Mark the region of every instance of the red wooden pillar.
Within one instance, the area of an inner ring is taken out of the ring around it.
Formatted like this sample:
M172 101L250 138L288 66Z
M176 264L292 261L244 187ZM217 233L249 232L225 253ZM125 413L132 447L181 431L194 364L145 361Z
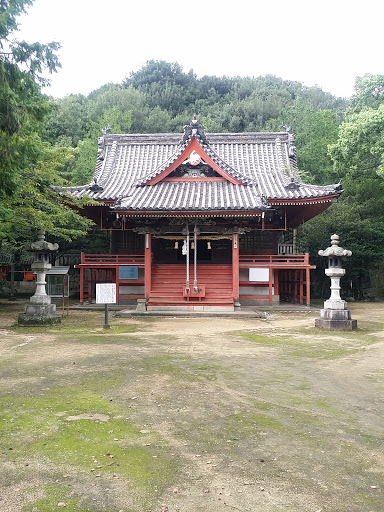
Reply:
M149 299L151 288L151 268L152 264L151 249L151 233L145 233L144 238L144 242L145 246L144 251L144 276L145 294L145 298Z
M280 290L279 275L279 271L280 270L276 269L274 271L274 295L280 295Z
M232 238L232 262L233 284L233 298L238 300L239 296L239 236L238 232L233 231Z
M84 300L84 268L82 267L80 267L80 304L83 304Z
M306 270L306 303L308 307L310 304L310 270L308 267Z
M289 300L292 301L292 270L288 270L288 292Z
M303 302L303 300L304 292L303 294L304 282L304 270L300 270L300 304L304 303Z
M92 280L93 276L92 274L92 270L90 267L88 270L88 302L91 303L92 299Z
M116 276L115 275L116 289L116 301L118 305L119 303L119 266L116 266L115 270Z
M269 268L269 304L272 305L273 297L272 290L273 292L273 270L270 266Z

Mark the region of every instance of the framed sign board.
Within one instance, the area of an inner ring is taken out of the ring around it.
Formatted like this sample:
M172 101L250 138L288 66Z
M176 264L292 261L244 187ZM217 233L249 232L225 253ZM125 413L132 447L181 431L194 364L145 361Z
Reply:
M260 282L269 282L269 269L267 268L250 268L249 271L249 281Z
M101 304L112 304L116 303L116 283L104 283L98 284L97 282L96 287L96 303Z
M138 279L138 266L121 266L120 264L119 269L119 278L120 280L129 279Z

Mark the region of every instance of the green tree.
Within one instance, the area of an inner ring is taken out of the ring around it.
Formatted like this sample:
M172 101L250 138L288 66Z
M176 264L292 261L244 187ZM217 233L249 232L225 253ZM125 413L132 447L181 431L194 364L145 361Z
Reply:
M117 105L105 111L103 115L96 120L89 123L89 127L87 137L83 140L79 142L78 149L78 158L72 173L72 182L75 184L84 184L90 181L93 175L96 163L96 158L98 143L98 137L102 135L102 130L109 124L115 133L128 133L131 125L131 111L122 112Z
M305 243L312 248L319 245L325 234L329 237L334 232L341 236L342 245L353 251L353 257L346 263L349 279L353 280L356 297L361 298L367 295L367 289L383 290L384 248L384 115L384 75L366 75L356 79L356 93L346 111L345 120L340 126L337 141L329 146L329 153L333 160L335 169L339 176L343 177L343 185L344 191L338 203L320 216L308 223L304 237Z
M68 184L64 178L60 176L60 171L65 168L67 161L73 159L75 150L71 148L52 148L49 144L42 145L40 141L40 157L31 165L23 169L19 176L20 184L14 193L6 198L3 203L6 209L7 213L0 226L0 239L6 241L8 246L11 244L16 248L26 242L40 226L58 239L70 240L84 236L93 223L86 218L78 214L84 203L91 201L90 198L78 201L68 196L59 195L53 190L52 185L60 186Z
M19 42L11 38L12 34L18 28L17 16L26 12L26 7L32 5L32 0L3 0L0 4L0 198L12 193L17 186L18 174L25 166L27 162L37 157L37 149L34 143L36 129L42 121L48 110L48 105L46 99L41 93L40 88L46 81L41 74L44 68L53 73L60 65L54 52L61 46L55 42L45 45L38 43L29 44L24 41Z
M317 110L302 98L298 98L290 105L279 113L279 117L290 127L291 132L295 134L295 142L297 150L298 167L305 177L305 181L317 184L326 184L338 182L342 176L334 167L333 162L329 154L328 149L329 145L337 141L338 133L337 112L329 110ZM271 124L274 130L281 129L281 122L274 120Z
M13 33L18 29L17 16L26 12L26 8L33 4L32 0L1 0L0 5L0 245L7 246L12 251L34 235L33 228L41 227L57 237L67 239L83 235L92 223L78 214L75 208L80 208L82 203L58 196L51 188L51 184L64 184L65 180L60 174L68 161L73 158L73 151L63 148L52 149L50 145L42 142L39 136L45 117L51 107L47 97L43 95L41 89L48 81L41 75L45 70L52 73L60 66L55 52L61 47L56 41L48 44L20 42L13 38Z
M79 141L83 139L87 133L87 125L89 120L86 97L80 94L72 94L51 102L52 107L50 112L46 119L43 127L41 133L43 140L47 141L56 146L65 146L76 147Z
M383 176L384 172L384 75L372 75L368 74L356 79L355 86L356 94L351 100L351 106L346 110L345 121L341 125L337 142L329 147L330 154L334 161L336 169L354 176L374 171Z

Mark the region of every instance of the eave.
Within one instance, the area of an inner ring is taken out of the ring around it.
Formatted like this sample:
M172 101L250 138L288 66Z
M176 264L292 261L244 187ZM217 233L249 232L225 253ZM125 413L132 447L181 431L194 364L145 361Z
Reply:
M142 217L195 217L207 218L214 217L261 217L265 211L260 210L248 211L243 211L239 210L233 211L194 211L149 211L151 210L143 211L132 211L115 209L114 211L120 215L133 218Z

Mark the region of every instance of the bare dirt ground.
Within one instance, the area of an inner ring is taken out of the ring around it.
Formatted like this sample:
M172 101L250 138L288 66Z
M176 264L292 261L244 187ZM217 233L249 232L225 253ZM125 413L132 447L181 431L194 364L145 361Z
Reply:
M1 303L0 312L0 512L50 512L55 510L126 512L211 512L230 511L253 512L382 512L384 508L384 426L384 305L377 303L352 304L352 314L358 321L357 332L331 332L314 329L315 314L271 313L271 319L197 318L111 319L112 330L102 330L103 315L96 312L73 312L61 326L47 329L13 327L20 306Z

